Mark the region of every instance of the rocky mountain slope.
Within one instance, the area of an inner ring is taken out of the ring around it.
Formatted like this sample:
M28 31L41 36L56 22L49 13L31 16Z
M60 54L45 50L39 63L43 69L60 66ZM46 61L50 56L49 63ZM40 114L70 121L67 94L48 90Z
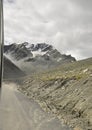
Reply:
M25 75L17 66L6 57L4 55L4 76L3 74L4 78L5 79L9 79L23 77Z
M57 66L62 64L76 61L75 58L70 55L61 54L60 52L51 45L46 44L46 43L30 44L26 42L25 42L21 44L16 44L16 43L9 45L5 45L4 48L4 52L9 58L13 60L14 63L18 66L24 71L28 73L37 72L49 69Z
M60 67L44 73L40 73L38 76L37 74L32 76L27 77L24 81L22 87L21 85L18 89L30 98L32 98L38 102L45 111L50 112L51 112L60 119L61 119L61 121L71 126L75 130L92 130L92 58L90 58L88 59L71 63L64 65L63 65Z

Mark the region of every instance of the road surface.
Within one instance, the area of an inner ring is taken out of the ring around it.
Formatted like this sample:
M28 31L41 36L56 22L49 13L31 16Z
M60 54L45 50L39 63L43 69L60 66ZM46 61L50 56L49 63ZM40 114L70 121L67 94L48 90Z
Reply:
M59 120L51 115L52 114L45 113L35 101L31 100L30 100L25 96L18 91L15 84L3 84L2 91L2 93L0 103L0 130L72 130L66 126L62 125Z

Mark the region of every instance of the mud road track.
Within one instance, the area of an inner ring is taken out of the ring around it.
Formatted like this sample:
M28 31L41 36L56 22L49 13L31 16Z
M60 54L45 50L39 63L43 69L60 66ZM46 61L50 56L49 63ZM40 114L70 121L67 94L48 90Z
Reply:
M31 100L30 100L25 96L22 94L16 89L18 87L14 84L3 84L1 96L0 103L0 130L72 130L66 126L65 126L62 124L60 122L57 118L53 117L53 115L48 113L45 113L35 101Z

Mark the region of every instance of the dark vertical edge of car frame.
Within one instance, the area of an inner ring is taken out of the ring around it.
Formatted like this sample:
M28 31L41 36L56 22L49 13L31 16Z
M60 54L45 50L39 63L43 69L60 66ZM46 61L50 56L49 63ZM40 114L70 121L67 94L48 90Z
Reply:
M3 54L4 40L4 22L3 9L3 0L0 0L0 61L1 59L0 64L0 96L1 94L2 83L3 77Z

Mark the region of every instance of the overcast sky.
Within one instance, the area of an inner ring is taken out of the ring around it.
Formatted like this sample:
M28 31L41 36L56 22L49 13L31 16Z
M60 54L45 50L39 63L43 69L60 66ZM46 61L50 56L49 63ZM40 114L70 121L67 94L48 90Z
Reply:
M8 43L17 42L22 42L27 41L31 43L34 43L45 42L53 45L62 53L70 54L78 59L82 59L84 58L91 57L92 55L92 0L4 0L4 9L5 29L5 42L10 42Z

